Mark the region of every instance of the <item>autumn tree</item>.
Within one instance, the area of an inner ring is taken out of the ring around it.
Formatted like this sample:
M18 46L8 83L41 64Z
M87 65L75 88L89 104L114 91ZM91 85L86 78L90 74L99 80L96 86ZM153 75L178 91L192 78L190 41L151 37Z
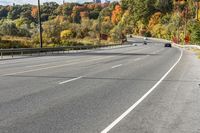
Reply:
M157 12L153 15L152 15L149 21L148 27L150 31L154 28L154 26L158 24L160 22L161 14L160 12Z
M121 20L123 11L122 10L121 6L119 4L115 6L115 8L112 13L112 23L116 25L116 23L117 25L120 20Z
M61 32L60 35L61 39L67 39L71 37L72 37L72 31L70 30L65 30Z
M89 17L89 13L86 11L82 11L81 13L80 11L80 16L82 20L84 19L88 19Z
M38 16L38 8L35 6L32 7L31 16L36 19Z

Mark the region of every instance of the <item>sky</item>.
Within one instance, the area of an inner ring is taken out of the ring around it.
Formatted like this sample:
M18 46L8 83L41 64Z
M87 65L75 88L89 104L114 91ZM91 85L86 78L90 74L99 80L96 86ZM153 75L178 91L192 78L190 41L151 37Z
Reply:
M22 4L27 4L27 3L31 4L35 4L36 5L38 0L0 0L0 5L11 4L11 3ZM67 2L79 2L81 3L86 2L90 2L94 0L64 0ZM63 3L63 0L40 0L42 4L44 2L49 2L53 1L59 3L59 4ZM104 2L104 0L101 1Z

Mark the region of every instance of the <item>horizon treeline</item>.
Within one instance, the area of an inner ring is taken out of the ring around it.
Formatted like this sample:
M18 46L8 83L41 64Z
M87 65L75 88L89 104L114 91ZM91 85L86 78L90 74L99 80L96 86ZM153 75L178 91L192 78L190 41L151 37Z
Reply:
M98 44L100 38L104 41L100 42L104 44L113 43L120 43L120 42L124 35L131 34L168 39L177 42L184 42L185 38L189 38L190 42L200 44L200 24L197 16L200 16L200 11L196 11L195 4L192 0L187 1L183 0L174 1L172 0L121 0L120 2L104 3L100 4L90 3L85 3L81 4L77 3L67 3L60 5L55 2L47 2L41 5L41 16L43 32L43 41L46 47L52 47L70 45L93 45ZM38 8L34 5L27 4L25 5L0 6L0 48L21 47L38 47L39 42L38 23Z

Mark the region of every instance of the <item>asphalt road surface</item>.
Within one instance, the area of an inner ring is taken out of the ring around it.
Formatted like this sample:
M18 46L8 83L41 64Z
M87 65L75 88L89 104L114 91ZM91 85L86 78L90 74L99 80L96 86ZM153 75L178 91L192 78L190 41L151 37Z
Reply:
M163 43L148 40L148 46L141 43L126 45L119 47L99 49L83 52L39 57L0 61L0 133L108 133L106 132L115 133L200 133L200 62L193 53L175 48L164 48ZM137 42L142 40L137 39Z

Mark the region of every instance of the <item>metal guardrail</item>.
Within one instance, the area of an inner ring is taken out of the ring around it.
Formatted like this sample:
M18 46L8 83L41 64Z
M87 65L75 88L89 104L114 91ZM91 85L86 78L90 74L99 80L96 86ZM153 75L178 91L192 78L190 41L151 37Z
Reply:
M94 49L98 48L109 47L121 45L122 44L114 44L112 45L99 45L83 46L69 46L65 47L49 48L21 48L5 49L0 49L0 57L2 60L4 56L11 56L12 58L16 55L22 55L20 56L26 55L40 54L39 55L42 53L46 53L46 55L49 51L51 53L58 52L62 51L64 53L65 51L76 50L83 50Z
M192 48L199 49L200 51L200 46L198 45L185 45L182 47L188 48Z

